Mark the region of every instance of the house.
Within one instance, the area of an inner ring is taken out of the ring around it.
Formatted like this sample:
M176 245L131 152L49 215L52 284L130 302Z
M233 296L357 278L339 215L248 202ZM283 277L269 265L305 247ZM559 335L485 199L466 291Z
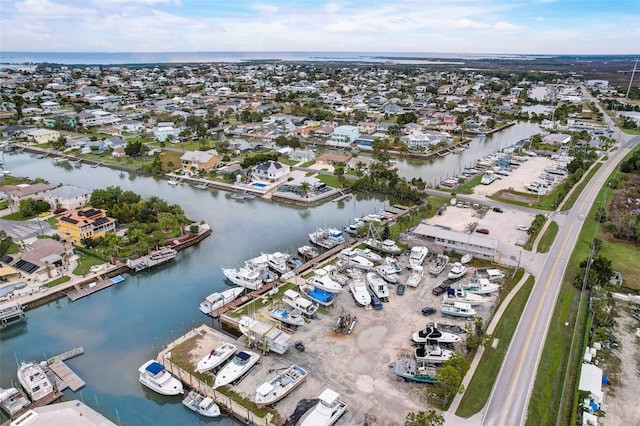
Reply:
M176 129L172 126L161 126L154 129L154 134L157 141L161 142L165 142L169 140L173 143L177 142L177 134Z
M186 151L181 157L181 162L183 170L190 172L195 172L199 170L203 170L207 172L215 168L220 163L220 159L217 151L212 149L207 151Z
M89 207L72 210L58 218L58 230L62 239L77 245L79 245L83 239L93 239L104 236L108 233L115 233L116 229L116 220L106 216L106 210Z
M118 127L120 131L125 132L137 133L144 129L144 123L138 120L123 120L118 124L117 128Z
M35 239L31 242L25 244L25 251L15 258L10 266L15 269L19 270L25 275L29 276L32 281L39 282L44 282L55 277L61 276L65 267L65 263L63 257L67 255L64 245L58 241L49 238L45 239Z
M396 115L401 114L404 112L403 108L398 105L394 103L387 103L384 107L383 112L386 114Z
M43 183L37 183L33 184L24 184L0 186L0 193L4 193L7 198L11 200L12 205L17 208L19 205L21 200L29 198L40 200L44 200L46 192L54 188L53 186Z
M359 136L358 127L354 126L344 125L335 128L327 144L337 146L348 146L356 140Z
M60 110L60 105L58 102L52 101L48 101L46 102L41 102L40 107L46 112L51 112Z
M252 178L259 181L274 183L282 182L288 179L290 172L290 167L277 161L270 160L258 165L252 170Z
M377 126L375 122L358 122L357 124L358 130L360 133L371 134L375 132Z
M4 137L10 137L15 138L28 137L29 132L35 129L35 126L9 125L4 128L2 132Z
M57 131L49 129L33 129L27 133L31 140L37 144L43 144L52 142L56 140L60 137L60 133Z
M49 203L52 209L64 208L68 210L75 209L84 205L90 200L91 192L87 190L73 186L65 185L46 191L44 194L43 200Z
M401 137L401 141L405 143L409 149L415 150L419 149L423 149L428 150L434 145L436 145L444 139L433 134L424 133L420 131L416 131L408 135Z
M115 116L107 111L99 110L86 110L78 113L78 119L81 125L85 127L93 127L116 123L120 120Z

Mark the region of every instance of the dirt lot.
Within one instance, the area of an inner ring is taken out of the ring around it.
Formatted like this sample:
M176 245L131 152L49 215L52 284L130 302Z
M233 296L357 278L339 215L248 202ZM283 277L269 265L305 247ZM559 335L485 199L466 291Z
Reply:
M411 335L431 321L464 326L466 320L443 317L440 313L427 317L421 315L421 309L426 306L435 306L439 312L441 296L433 296L430 291L446 278L447 269L437 278L425 277L417 288L407 288L404 296L398 296L394 285L390 285L390 299L380 311L364 309L355 305L346 287L337 297L335 307L326 314L321 314L293 334L292 340L303 340L306 349L303 353L291 348L282 356L274 354L262 357L260 365L233 389L253 399L256 387L276 374L268 370L289 366L295 362L310 372L306 382L285 399L276 404L276 408L286 419L292 414L298 401L307 398L316 398L327 386L337 391L350 408L337 424L346 425L364 424L366 415L371 425L402 425L407 412L423 410L428 405L424 393L427 385L403 382L389 375L388 364L393 361L413 356L414 347L410 344ZM344 313L356 314L358 321L351 335L335 334L332 329L338 317ZM194 363L212 349L216 342L203 340L192 353ZM478 308L479 313L486 318L498 297L493 296L490 303ZM237 347L246 348L246 342L241 337ZM402 273L402 283L409 274L405 269ZM406 264L407 256L400 256L401 264ZM466 277L471 278L474 269L470 267ZM268 309L271 305L265 304L263 310Z

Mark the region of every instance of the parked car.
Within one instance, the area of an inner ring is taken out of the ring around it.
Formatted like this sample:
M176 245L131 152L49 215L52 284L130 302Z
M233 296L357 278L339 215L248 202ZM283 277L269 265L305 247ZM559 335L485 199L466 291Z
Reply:
M517 225L517 229L523 231L528 231L529 228L527 226L521 225Z
M382 304L377 296L373 295L371 295L372 305L375 310L380 310L383 308Z
M475 231L475 232L483 234L489 234L489 230L485 228L477 228Z
M450 286L451 285L446 285L440 284L440 285L436 287L432 290L432 294L437 296L442 294L447 291L447 290Z
M54 214L60 214L65 212L68 210L65 208L58 208L53 211Z
M397 287L397 295L403 295L405 290L405 284L398 284Z
M436 308L428 306L429 307L426 307L422 308L422 314L426 316L432 315L436 313L438 313L437 312Z
M494 206L493 211L499 213L503 213L504 211L499 207L495 207Z

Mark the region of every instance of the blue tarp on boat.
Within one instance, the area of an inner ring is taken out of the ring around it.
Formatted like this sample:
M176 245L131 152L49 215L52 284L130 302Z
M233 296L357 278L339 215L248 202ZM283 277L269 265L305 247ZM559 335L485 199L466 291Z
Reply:
M328 303L332 301L333 299L333 294L330 293L319 289L315 286L314 289L306 291L308 295L316 300L320 301L322 303Z
M241 351L235 356L238 358L243 361L247 361L250 357L250 355L245 352Z
M165 367L161 364L157 362L153 362L146 367L146 370L155 375L164 370Z

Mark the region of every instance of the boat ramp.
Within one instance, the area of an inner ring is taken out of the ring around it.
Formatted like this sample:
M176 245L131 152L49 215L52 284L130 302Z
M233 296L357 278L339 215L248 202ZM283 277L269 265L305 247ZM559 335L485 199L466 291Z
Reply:
M118 275L111 278L104 279L88 284L84 286L76 285L74 286L74 290L71 290L67 295L72 302L76 300L94 293L110 286L124 281L124 277L122 275Z

